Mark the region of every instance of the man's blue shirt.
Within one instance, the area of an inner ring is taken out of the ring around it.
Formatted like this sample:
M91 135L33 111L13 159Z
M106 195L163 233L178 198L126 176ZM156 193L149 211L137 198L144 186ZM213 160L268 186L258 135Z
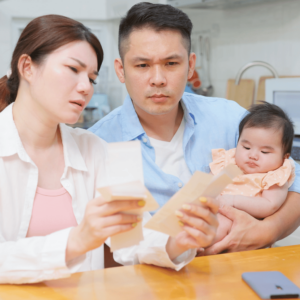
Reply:
M183 140L183 145L185 160L192 175L197 170L208 173L210 172L209 164L212 160L211 149L223 148L227 150L236 147L239 134L238 129L240 121L246 113L246 110L233 101L217 98L210 98L188 93L184 93L182 97L181 103L184 110L184 117L186 122ZM155 163L155 152L150 143L149 138L141 125L131 100L129 96L127 96L122 106L117 108L90 128L89 130L108 142L115 142L137 140L141 140L142 150L144 176L145 184L161 207L178 191L183 184L180 179L172 175L164 173ZM295 184L288 190L300 193L300 169L297 163Z

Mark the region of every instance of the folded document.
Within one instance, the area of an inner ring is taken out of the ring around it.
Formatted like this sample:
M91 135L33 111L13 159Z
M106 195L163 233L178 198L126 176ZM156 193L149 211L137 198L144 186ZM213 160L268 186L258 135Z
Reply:
M178 223L178 219L175 215L175 211L181 209L182 205L186 203L195 203L199 204L199 198L202 196L206 196L214 198L218 196L223 191L227 185L231 183L233 178L242 174L242 171L235 165L229 165L221 171L219 174L215 176L197 171L193 175L186 185L171 198L144 226L146 228L158 231L174 237L183 230Z

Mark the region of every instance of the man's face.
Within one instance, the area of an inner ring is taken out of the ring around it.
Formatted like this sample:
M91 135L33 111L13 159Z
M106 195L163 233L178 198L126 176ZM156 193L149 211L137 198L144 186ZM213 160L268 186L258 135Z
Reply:
M152 115L159 115L166 114L178 106L186 85L187 79L191 77L193 73L196 59L193 53L189 57L181 33L173 30L156 31L150 28L145 28L133 31L125 43L128 43L122 63L120 59L115 60L115 68L120 81L124 83L137 111L140 110Z

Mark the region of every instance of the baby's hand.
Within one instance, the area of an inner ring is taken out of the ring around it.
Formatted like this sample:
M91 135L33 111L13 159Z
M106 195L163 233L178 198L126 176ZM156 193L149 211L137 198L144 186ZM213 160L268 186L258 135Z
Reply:
M227 206L232 206L233 208L234 204L234 199L235 195L220 195L215 199L219 200L220 206L220 207Z

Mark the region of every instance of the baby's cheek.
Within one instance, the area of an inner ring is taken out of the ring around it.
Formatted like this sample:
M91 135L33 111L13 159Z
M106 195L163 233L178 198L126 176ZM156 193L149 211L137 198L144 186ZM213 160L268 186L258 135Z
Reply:
M244 160L242 153L240 151L236 151L235 160L238 167L239 165L239 167L243 164Z

